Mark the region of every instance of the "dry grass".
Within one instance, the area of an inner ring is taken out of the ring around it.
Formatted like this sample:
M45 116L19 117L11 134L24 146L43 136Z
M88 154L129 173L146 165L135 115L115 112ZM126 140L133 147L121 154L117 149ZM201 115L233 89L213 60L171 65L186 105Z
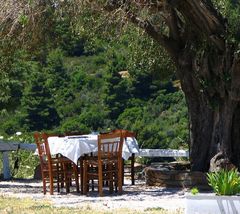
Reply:
M72 213L71 214L110 214L110 213L123 214L157 214L181 214L184 212L180 210L176 211L168 211L161 209L163 208L158 208L148 209L142 212L133 210L125 209L119 209L110 211L98 210L95 209L89 205L84 206L86 207L77 208L55 207L48 201L44 200L34 200L29 198L19 199L20 198L6 197L0 196L0 213L3 214L49 214L49 213L53 214L57 213L66 214Z

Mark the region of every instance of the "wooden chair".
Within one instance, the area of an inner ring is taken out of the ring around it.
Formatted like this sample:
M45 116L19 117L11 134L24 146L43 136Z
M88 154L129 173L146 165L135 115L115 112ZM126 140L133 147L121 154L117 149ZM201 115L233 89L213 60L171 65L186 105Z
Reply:
M60 192L60 185L65 184L67 194L70 190L70 183L73 178L75 179L76 186L77 190L78 193L79 191L79 180L77 166L70 160L65 157L59 156L52 157L49 146L48 141L48 135L45 133L41 133L35 132L34 135L35 141L37 145L40 162L41 170L43 185L43 192L45 195L47 191L46 188L46 184L49 183L50 185L50 194L52 195L54 191L54 183L57 183L57 191Z
M115 185L115 190L122 194L122 153L123 139L121 133L110 133L108 134L100 134L98 137L98 154L97 159L91 158L93 159L84 159L83 162L84 167L83 182L83 193L86 194L89 190L89 180L98 180L98 188L99 196L103 196L103 182L108 182L110 194L113 192L113 185Z
M122 129L116 129L111 132L113 133L122 133L123 138L126 140L127 137L131 137L136 138L136 133L126 130ZM133 186L135 183L135 176L134 178L135 172L134 164L135 162L135 155L133 152L131 156L129 159L131 161L130 165L131 171L131 182ZM124 184L124 166L125 164L123 159L123 166L122 170L123 170L122 176L123 174L123 179L122 183Z

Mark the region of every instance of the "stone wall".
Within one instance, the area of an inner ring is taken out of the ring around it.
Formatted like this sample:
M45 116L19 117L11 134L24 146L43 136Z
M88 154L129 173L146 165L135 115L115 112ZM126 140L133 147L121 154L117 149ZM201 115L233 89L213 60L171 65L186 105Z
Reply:
M150 167L146 167L144 170L146 184L152 186L174 187L188 188L197 187L200 189L209 189L207 182L206 174L201 172L193 172L178 170L163 170Z

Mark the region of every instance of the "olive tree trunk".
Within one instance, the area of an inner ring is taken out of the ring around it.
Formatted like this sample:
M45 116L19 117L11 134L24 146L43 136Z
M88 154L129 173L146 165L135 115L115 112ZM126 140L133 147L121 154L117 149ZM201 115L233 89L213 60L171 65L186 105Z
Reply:
M240 65L240 61L238 56L234 54L232 47L226 47L226 50L220 54L216 51L210 51L209 53L205 53L200 57L194 54L188 52L179 54L178 68L177 72L181 81L182 89L185 95L189 113L190 133L190 156L191 166L193 171L208 171L211 158L219 152L223 153L225 157L229 159L235 166L240 167L240 109L239 103Z

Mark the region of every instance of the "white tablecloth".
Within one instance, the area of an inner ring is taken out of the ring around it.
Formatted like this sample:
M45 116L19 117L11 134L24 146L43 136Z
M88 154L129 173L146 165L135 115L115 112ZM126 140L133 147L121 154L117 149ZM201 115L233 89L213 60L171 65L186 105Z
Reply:
M61 154L66 157L73 161L73 162L77 164L78 158L84 154L85 154L93 152L97 152L98 148L98 137L99 136L90 134L90 135L73 136L61 137L49 137L48 140L49 145L51 154L55 155L57 154ZM126 142L125 140L123 144L122 155L123 159L127 160L132 154L133 153L137 154L139 153L139 149L138 144L136 139L131 137L127 137Z

